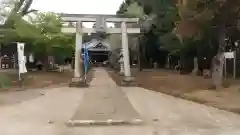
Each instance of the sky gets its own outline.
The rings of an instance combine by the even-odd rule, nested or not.
[[[36,9],[42,11],[50,11],[64,13],[86,14],[115,14],[123,0],[34,0],[34,2],[31,7],[31,8]]]
[[[31,7],[33,9],[34,9],[45,12],[51,11],[52,12],[63,13],[82,14],[115,14],[118,9],[123,1],[124,0],[34,0],[34,2]],[[84,23],[85,27],[90,27],[93,25],[90,23]]]

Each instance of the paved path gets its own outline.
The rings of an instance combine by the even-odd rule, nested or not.
[[[37,98],[43,96],[42,92],[44,91],[42,90],[38,89],[40,90],[29,91],[25,91],[11,92],[6,92],[0,93],[0,106],[1,106],[5,105],[3,106],[10,105],[20,103],[25,101]]]
[[[65,87],[42,91],[45,95],[34,98],[30,98],[22,102],[18,102],[11,104],[0,105],[0,135],[240,135],[240,116],[235,114],[187,101],[162,94],[135,87],[133,88],[122,88],[122,89],[128,97],[133,106],[138,112],[144,120],[145,124],[134,126],[107,126],[73,127],[67,127],[65,124],[74,114],[84,96],[84,92],[90,89],[97,89],[93,86],[87,89],[78,89]],[[20,98],[16,92],[15,98]],[[7,93],[0,93],[1,97]],[[104,80],[105,78],[99,77]]]
[[[109,124],[113,125],[126,124],[139,124],[143,121],[140,118],[139,114],[137,112],[132,106],[127,97],[120,87],[117,86],[114,81],[110,78],[109,77],[107,72],[102,68],[95,68],[94,76],[96,76],[91,83],[91,88],[85,91],[83,100],[81,102],[75,114],[71,119],[69,122],[69,124],[74,126],[90,124],[105,125],[109,125]]]

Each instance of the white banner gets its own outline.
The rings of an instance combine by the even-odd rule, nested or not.
[[[26,65],[25,66],[26,62],[26,57],[24,55],[24,45],[26,44],[22,43],[17,43],[18,58],[19,71],[19,75],[21,73],[26,73],[27,72]]]
[[[226,59],[233,59],[234,57],[234,52],[225,52],[224,55]]]
[[[30,54],[29,57],[29,62],[33,63],[34,62],[34,58],[33,54]]]

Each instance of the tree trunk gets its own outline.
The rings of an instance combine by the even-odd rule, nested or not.
[[[223,73],[224,57],[225,40],[226,37],[225,28],[226,27],[221,27],[221,30],[219,32],[219,37],[218,42],[219,40],[219,46],[218,50],[217,55],[213,57],[212,64],[212,79],[214,88],[219,89],[223,88],[222,87],[223,81]]]
[[[183,54],[180,54],[180,58],[178,62],[178,66],[180,73],[181,74],[185,74],[185,67],[184,58]]]
[[[170,69],[170,56],[168,55],[166,59],[165,69],[166,67],[166,69]]]
[[[194,75],[198,75],[199,69],[198,62],[198,58],[196,57],[194,57],[194,67],[192,72]]]
[[[136,49],[135,53],[136,51],[135,55],[137,55],[137,63],[138,71],[142,71],[141,64],[141,51],[140,42],[139,44],[140,39],[139,38],[136,45]]]
[[[213,85],[216,89],[221,89],[222,87],[223,77],[223,73],[224,57],[224,53],[222,52],[223,53],[218,53],[213,59],[212,63],[213,63],[212,73]]]
[[[9,17],[7,19],[4,23],[5,26],[7,26],[11,27],[13,24],[13,20],[12,20],[14,15],[15,15],[19,14],[21,17],[27,14],[30,7],[33,1],[34,0],[21,0],[17,2],[14,4],[14,6],[10,11]],[[21,10],[22,8],[22,12]]]

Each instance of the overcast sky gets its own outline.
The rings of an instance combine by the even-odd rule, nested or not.
[[[40,11],[46,12],[51,11],[51,12],[64,13],[83,14],[115,14],[123,0],[34,0],[34,1],[31,7],[32,9],[36,9]],[[0,1],[4,1],[2,0],[0,0]]]
[[[34,3],[33,3],[31,8],[46,12],[49,11],[60,13],[64,13],[83,14],[115,14],[123,0],[34,0]],[[89,23],[87,23],[89,24],[84,23],[85,27],[90,27],[93,25]]]
[[[32,8],[42,11],[50,11],[64,13],[69,13],[88,14],[115,14],[123,0],[34,0],[34,2],[32,6]]]

